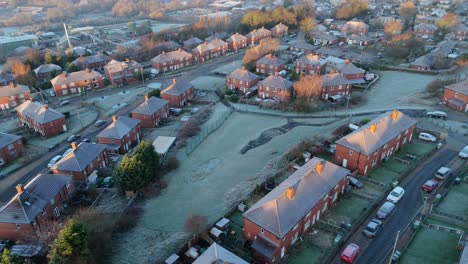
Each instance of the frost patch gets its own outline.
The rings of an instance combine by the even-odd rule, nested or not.
[[[200,181],[204,179],[221,163],[221,160],[217,158],[213,159],[212,159],[201,164],[200,165],[199,167],[193,170],[192,179],[195,182]]]

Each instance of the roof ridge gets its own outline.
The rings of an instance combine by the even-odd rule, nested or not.
[[[277,221],[278,231],[279,235],[282,236],[281,228],[280,224],[279,213],[278,203],[278,199],[275,199],[274,202],[275,204],[276,218],[275,220]]]

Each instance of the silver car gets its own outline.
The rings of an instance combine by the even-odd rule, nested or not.
[[[376,215],[380,219],[384,219],[388,217],[391,214],[395,207],[395,204],[391,202],[387,201],[379,208],[379,209]]]
[[[381,220],[373,218],[370,222],[369,222],[363,231],[363,234],[371,238],[375,237],[375,236],[382,226],[383,222]]]

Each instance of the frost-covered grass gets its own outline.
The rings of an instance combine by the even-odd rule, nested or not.
[[[211,71],[213,72],[217,71],[221,72],[225,72],[229,74],[236,69],[241,68],[242,66],[242,60],[237,60],[220,67],[215,70]]]
[[[215,91],[226,87],[226,83],[225,78],[209,76],[201,76],[190,82],[194,85],[195,89],[204,90],[210,90]]]
[[[129,232],[121,235],[116,240],[116,245],[113,263],[130,263],[134,259],[147,260],[153,262],[159,262],[176,250],[188,236],[183,230],[184,221],[192,214],[198,214],[205,215],[210,222],[219,218],[232,206],[247,196],[263,179],[259,177],[276,168],[264,165],[270,161],[277,158],[293,146],[305,138],[309,138],[319,134],[325,134],[342,124],[342,121],[327,127],[297,127],[285,134],[274,137],[271,141],[266,144],[251,150],[242,156],[239,151],[251,140],[258,137],[264,130],[284,125],[287,119],[273,117],[236,113],[232,113],[222,126],[211,134],[188,156],[182,151],[177,152],[177,157],[180,161],[180,168],[165,176],[168,186],[159,197],[147,201],[145,207],[145,213],[136,228]]]
[[[338,225],[343,222],[353,224],[364,212],[371,204],[371,202],[367,200],[354,196],[345,196],[333,207],[327,213],[324,218],[327,219],[331,219],[335,221]]]
[[[428,264],[449,264],[456,263],[458,255],[457,244],[459,237],[457,234],[426,228],[421,228],[412,242],[404,253],[400,263],[405,264],[421,263]]]
[[[462,182],[458,185],[451,186],[450,190],[446,196],[438,206],[437,205],[438,210],[448,213],[463,217],[468,218],[468,203],[460,201],[468,201],[468,184]]]
[[[110,116],[117,111],[123,107],[130,104],[135,101],[138,96],[142,96],[146,94],[152,88],[143,87],[132,89],[115,91],[114,93],[103,96],[94,97],[85,101],[89,103],[94,103],[97,107],[101,108],[105,113],[105,115]]]
[[[395,180],[399,177],[399,173],[398,173],[383,166],[379,166],[378,168],[371,172],[368,176],[370,178],[378,181],[384,183],[388,184]]]
[[[0,132],[6,133],[7,132],[14,129],[19,126],[19,121],[15,114],[10,118],[6,118],[1,121],[0,130]]]

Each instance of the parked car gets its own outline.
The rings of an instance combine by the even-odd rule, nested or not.
[[[74,134],[72,135],[67,138],[67,142],[68,142],[70,143],[76,141],[79,137],[80,139],[80,135],[76,135]]]
[[[447,113],[446,113],[442,111],[430,111],[432,112],[428,112],[425,114],[429,117],[434,118],[446,119],[447,117]]]
[[[356,244],[355,243],[352,243],[348,244],[342,253],[340,257],[341,259],[342,260],[347,263],[353,263],[353,262],[357,257],[360,251],[360,247]]]
[[[364,186],[364,184],[362,182],[355,178],[351,176],[348,176],[349,181],[349,185],[354,186],[352,187],[360,188]]]
[[[461,158],[468,158],[468,145],[466,146],[459,152],[458,156]]]
[[[422,189],[424,191],[430,193],[439,185],[439,182],[433,179],[429,179],[431,180],[428,180],[423,184]]]
[[[435,177],[438,179],[444,180],[445,179],[451,174],[452,170],[450,168],[446,167],[442,167],[435,173]]]
[[[436,137],[431,134],[425,132],[421,132],[418,136],[419,139],[422,140],[427,141],[434,142],[438,139]]]
[[[375,218],[371,220],[364,229],[363,232],[363,234],[371,238],[375,237],[378,232],[380,229],[383,223],[381,220]]]
[[[54,166],[62,157],[62,155],[58,155],[54,157],[49,161],[48,166],[50,168]]]
[[[402,187],[398,186],[391,191],[387,197],[387,201],[391,202],[396,204],[403,196],[405,192],[405,191]]]
[[[95,126],[98,127],[99,127],[105,124],[106,122],[106,120],[98,120],[95,122]]]
[[[379,219],[383,219],[388,218],[390,214],[391,214],[394,209],[396,205],[394,203],[387,201],[379,208],[379,209],[376,215]]]
[[[60,105],[62,106],[70,104],[70,101],[69,100],[65,100],[61,102]]]

